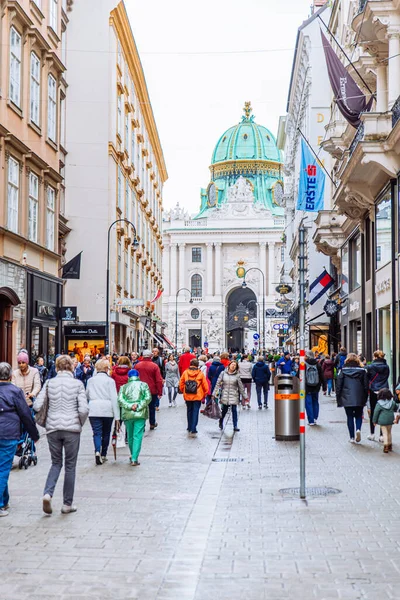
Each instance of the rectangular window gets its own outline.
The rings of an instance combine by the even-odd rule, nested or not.
[[[41,8],[41,0],[33,0],[36,5],[40,8]]]
[[[125,117],[125,149],[128,153],[129,149],[129,126],[129,115],[128,113]]]
[[[117,204],[118,208],[122,210],[122,182],[123,178],[122,171],[120,166],[118,166],[118,173],[117,192]]]
[[[135,150],[135,133],[133,128],[131,131],[131,163],[134,164]]]
[[[10,99],[16,106],[20,107],[21,103],[21,36],[14,27],[11,27],[10,32],[10,86],[9,91]]]
[[[118,65],[120,65],[121,67],[122,59],[122,53],[120,41],[118,39],[117,50],[117,57]]]
[[[122,245],[120,241],[118,243],[118,252],[117,271],[117,284],[121,286],[121,277],[122,273],[121,269],[122,257]]]
[[[349,263],[348,248],[348,244],[342,248],[341,259],[341,285],[342,293],[346,296],[349,292]]]
[[[392,225],[391,214],[391,191],[389,190],[380,201],[376,207],[376,217],[375,221],[376,229],[376,248],[380,247],[380,253],[378,258],[378,251],[376,257],[376,269],[378,269],[390,261],[392,252],[391,251],[392,247],[391,240]]]
[[[8,167],[8,212],[7,217],[8,229],[18,234],[18,224],[19,202],[19,162],[10,157]]]
[[[285,260],[285,247],[283,246],[281,246],[281,262],[283,263]]]
[[[50,0],[49,11],[49,24],[52,29],[57,33],[58,29],[58,0]]]
[[[46,247],[50,250],[54,252],[55,234],[55,189],[48,185],[47,190],[46,217]]]
[[[130,290],[129,289],[129,267],[128,256],[128,252],[125,251],[125,277],[124,286],[126,291]]]
[[[134,256],[131,256],[131,271],[130,288],[130,292],[131,296],[134,296],[134,259],[135,261]]]
[[[130,188],[128,183],[125,179],[125,213],[124,213],[127,219],[129,220],[130,198]]]
[[[201,252],[201,248],[199,247],[193,247],[192,250],[192,262],[200,263],[202,259]]]
[[[38,195],[39,183],[38,176],[31,172],[29,174],[29,190],[28,223],[28,239],[33,242],[37,243],[38,239]]]
[[[58,141],[57,140],[57,93],[56,82],[55,78],[51,74],[48,77],[48,138],[54,142]]]
[[[117,105],[117,132],[121,138],[122,140],[122,97],[118,92]]]
[[[32,122],[39,126],[40,126],[40,60],[38,56],[33,52],[31,53],[30,74],[30,118]]]
[[[350,280],[351,286],[351,292],[357,288],[361,285],[361,236],[360,234],[353,238],[350,242],[350,252],[351,270],[350,268],[351,276]]]

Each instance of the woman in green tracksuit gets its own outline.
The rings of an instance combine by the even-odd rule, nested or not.
[[[138,371],[134,369],[129,371],[128,376],[128,383],[121,388],[118,397],[118,402],[121,409],[121,417],[125,424],[131,456],[131,466],[139,466],[138,458],[140,453],[145,427],[145,423],[149,416],[149,411],[148,407],[152,398],[149,387],[146,383],[140,381]]]

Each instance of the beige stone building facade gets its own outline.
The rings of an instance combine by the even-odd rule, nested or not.
[[[50,360],[60,348],[61,336],[59,309],[62,299],[62,282],[59,276],[62,257],[62,238],[69,229],[62,215],[64,208],[65,123],[64,119],[66,90],[65,69],[66,30],[73,2],[65,0],[3,0],[1,4],[0,23],[0,90],[0,190],[0,360],[13,361],[20,347],[29,349],[33,359],[40,353]]]

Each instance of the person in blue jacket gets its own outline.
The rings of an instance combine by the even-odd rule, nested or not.
[[[283,374],[291,374],[291,373],[293,369],[293,362],[292,360],[289,352],[285,352],[283,357],[281,357],[278,361],[277,360],[276,367],[280,369],[282,375]]]
[[[21,424],[35,443],[39,438],[39,434],[34,422],[23,391],[11,383],[12,367],[8,363],[0,362],[0,517],[4,517],[8,516],[9,501],[8,482],[13,460],[21,435]]]
[[[271,374],[270,370],[267,364],[266,364],[263,356],[259,356],[256,363],[254,365],[252,371],[252,378],[256,385],[256,389],[258,405],[259,410],[263,409],[262,408],[262,392],[264,396],[264,408],[268,410],[268,399],[269,385]]]
[[[212,363],[210,366],[208,374],[208,378],[211,384],[210,397],[212,395],[220,373],[224,371],[225,367],[221,361],[220,357],[217,355],[215,355]]]

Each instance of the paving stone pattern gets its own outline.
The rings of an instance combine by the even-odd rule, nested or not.
[[[41,495],[50,461],[45,437],[38,444],[39,465],[24,471],[13,470],[10,485],[12,507],[9,516],[0,520],[0,600],[15,600],[20,598],[73,600],[114,599],[161,600],[372,599],[400,599],[400,527],[399,508],[400,428],[394,427],[394,453],[384,456],[381,445],[364,440],[359,446],[348,443],[344,411],[336,408],[334,400],[321,396],[320,426],[307,429],[307,485],[340,488],[342,494],[306,500],[281,495],[279,489],[299,486],[299,451],[297,442],[275,442],[273,412],[253,410],[240,412],[240,432],[233,437],[231,420],[221,436],[216,423],[201,416],[198,439],[186,437],[185,409],[181,399],[177,409],[169,409],[164,398],[158,415],[159,429],[145,434],[140,468],[129,466],[127,449],[119,450],[116,463],[111,454],[109,463],[97,468],[94,463],[90,425],[86,424],[82,438],[76,490],[77,514],[61,515],[61,479],[53,503],[55,511],[50,518],[41,512]],[[239,462],[215,462],[213,458],[244,458]],[[366,422],[363,427],[363,439],[368,433]]]

